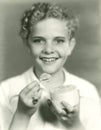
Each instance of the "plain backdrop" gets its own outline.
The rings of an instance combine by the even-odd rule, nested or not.
[[[39,0],[41,1],[46,1],[57,2],[68,8],[69,8],[69,10],[76,14],[80,20],[80,26],[76,36],[77,40],[77,44],[75,49],[74,49],[73,53],[69,58],[65,65],[68,71],[88,80],[89,81],[93,83],[97,88],[100,95],[101,95],[101,88],[100,90],[101,82],[101,43],[100,34],[101,30],[100,7],[100,0]],[[27,50],[22,41],[19,35],[20,27],[20,20],[24,11],[25,10],[29,8],[33,2],[37,2],[38,0],[0,0],[0,81],[4,80],[10,77],[17,75],[21,73],[30,67],[32,63],[30,56],[27,51]]]

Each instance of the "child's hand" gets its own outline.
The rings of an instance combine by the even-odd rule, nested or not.
[[[39,84],[35,81],[33,82],[23,89],[20,93],[18,102],[17,111],[18,112],[22,114],[24,114],[28,116],[32,116],[32,113],[33,115],[36,111],[41,97],[41,90]]]
[[[61,102],[61,103],[63,107],[62,112],[60,114],[60,119],[65,123],[66,123],[71,126],[76,124],[79,123],[80,119],[79,121],[79,104],[78,104],[74,106],[69,105],[67,102]]]
[[[57,117],[60,121],[62,123],[67,127],[75,127],[80,125],[79,112],[79,104],[78,104],[75,106],[74,107],[69,105],[67,102],[61,102],[62,108],[59,108],[61,107],[56,104],[53,104],[55,103],[49,100],[47,102],[49,106],[52,111]]]

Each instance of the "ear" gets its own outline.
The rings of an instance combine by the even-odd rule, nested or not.
[[[75,38],[73,38],[70,40],[69,47],[69,54],[70,56],[76,44],[76,42]]]

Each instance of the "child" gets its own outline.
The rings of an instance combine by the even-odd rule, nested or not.
[[[33,64],[32,68],[31,68],[22,74],[15,77],[9,79],[1,83],[0,90],[0,130],[98,130],[99,121],[100,109],[100,102],[98,94],[94,86],[88,82],[66,71],[63,67],[68,57],[72,52],[74,48],[76,43],[75,38],[75,32],[77,28],[78,23],[76,18],[72,17],[65,11],[61,7],[47,3],[35,3],[30,10],[26,11],[22,19],[21,26],[21,36],[31,55],[32,56]],[[79,94],[79,100],[75,106],[70,105],[66,99],[69,97],[65,97],[60,103],[62,107],[60,107],[54,103],[55,98],[52,98],[52,94],[57,94],[55,90],[59,87],[62,91],[65,85],[65,88],[74,87],[78,90]]]

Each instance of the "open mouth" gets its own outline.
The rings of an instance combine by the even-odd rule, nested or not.
[[[58,60],[60,58],[52,57],[47,57],[49,58],[45,57],[42,57],[40,58],[43,62],[48,63],[52,63]]]

